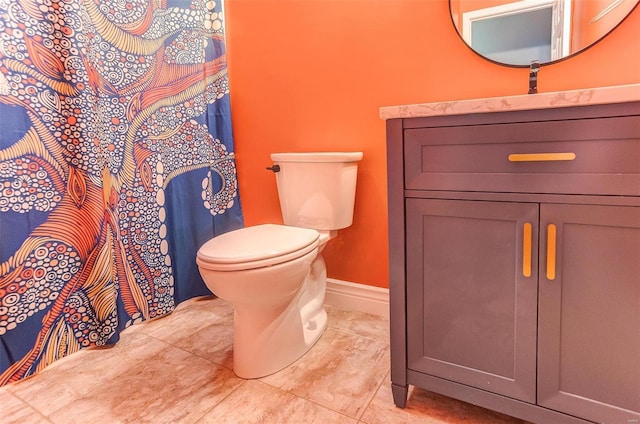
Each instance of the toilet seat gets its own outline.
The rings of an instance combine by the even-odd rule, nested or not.
[[[207,242],[199,249],[196,260],[199,266],[213,271],[235,271],[252,269],[280,264],[300,257],[310,252],[318,247],[320,235],[316,230],[290,226],[271,224],[263,224],[232,231],[213,238]]]

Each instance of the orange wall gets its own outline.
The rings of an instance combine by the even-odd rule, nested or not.
[[[382,287],[388,287],[385,123],[377,117],[380,106],[523,94],[528,90],[528,69],[499,66],[484,60],[469,50],[458,37],[450,19],[447,0],[226,0],[227,48],[233,125],[241,196],[246,225],[281,221],[274,176],[264,168],[270,165],[269,153],[279,151],[364,151],[364,158],[360,164],[353,226],[341,231],[325,250],[328,274],[333,278]],[[544,92],[636,83],[640,83],[640,9],[636,8],[628,19],[603,41],[572,59],[542,68],[539,74],[539,91]]]
[[[598,40],[600,34],[607,32],[610,28],[615,27],[620,20],[627,15],[634,6],[635,2],[631,0],[626,0],[619,4],[604,15],[597,17],[601,12],[607,9],[610,5],[614,4],[614,0],[591,0],[587,1],[579,0],[573,0],[572,9],[572,34],[574,34],[571,41],[571,52],[578,51]]]

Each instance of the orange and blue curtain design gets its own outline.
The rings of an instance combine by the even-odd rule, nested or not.
[[[179,302],[195,296],[210,294],[198,273],[195,258],[198,247],[213,236],[243,226],[238,194],[230,115],[221,0],[0,0],[0,385],[26,378],[61,358],[83,348],[113,344],[127,326],[171,312]]]

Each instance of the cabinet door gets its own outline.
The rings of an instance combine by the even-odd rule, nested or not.
[[[541,252],[540,256],[538,404],[600,423],[638,423],[640,418],[640,207],[629,207],[542,204],[541,209]]]
[[[537,287],[537,264],[538,204],[476,201],[421,199],[406,199],[407,301],[407,351],[408,368],[417,371],[530,402],[535,402]]]

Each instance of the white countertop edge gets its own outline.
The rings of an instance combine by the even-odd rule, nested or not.
[[[543,93],[487,98],[405,105],[381,107],[379,111],[380,118],[384,120],[388,119],[453,115],[463,114],[520,110],[564,107],[612,103],[620,103],[640,100],[640,83],[626,85]]]

